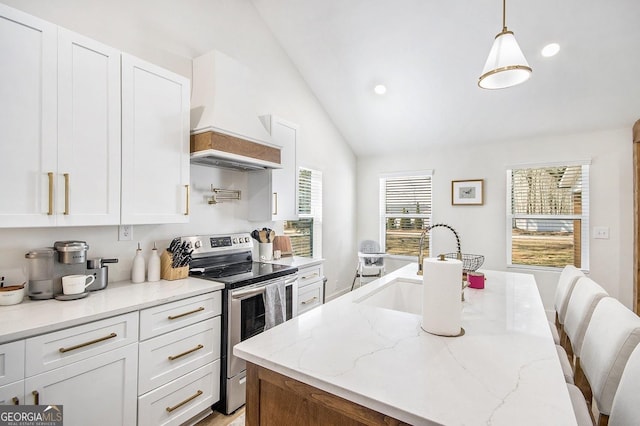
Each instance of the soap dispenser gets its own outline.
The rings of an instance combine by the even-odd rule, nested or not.
[[[154,244],[151,255],[149,259],[147,275],[148,282],[155,282],[160,280],[161,265],[160,256],[158,255],[158,251],[156,247],[155,241]]]
[[[136,254],[133,260],[131,280],[134,283],[141,283],[145,281],[145,260],[142,254],[142,249],[141,251],[140,243],[138,243],[138,247],[136,251]]]

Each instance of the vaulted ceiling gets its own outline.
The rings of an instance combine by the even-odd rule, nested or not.
[[[640,0],[620,0],[609,2],[566,0],[507,1],[507,27],[513,31],[533,71],[531,79],[522,85],[507,89],[490,91],[479,89],[477,82],[495,35],[501,30],[502,1],[494,0],[251,0],[338,128],[359,156],[367,156],[444,144],[460,145],[598,130],[632,125],[640,116]],[[561,50],[554,58],[544,58],[539,51],[550,42],[559,43]],[[373,93],[375,84],[386,84],[387,92],[383,97]]]

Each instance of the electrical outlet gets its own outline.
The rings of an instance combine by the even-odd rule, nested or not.
[[[119,241],[132,241],[133,234],[133,230],[132,225],[120,225],[119,228],[119,238],[118,236]]]
[[[594,227],[593,230],[593,238],[596,239],[609,239],[609,228],[607,227]]]

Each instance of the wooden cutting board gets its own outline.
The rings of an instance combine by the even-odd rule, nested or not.
[[[292,256],[292,247],[290,237],[286,236],[275,236],[273,240],[273,250],[281,250],[281,256],[285,257],[288,256]]]

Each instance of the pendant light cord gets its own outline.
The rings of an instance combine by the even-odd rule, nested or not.
[[[505,32],[507,31],[506,20],[506,0],[503,0],[503,31]]]

